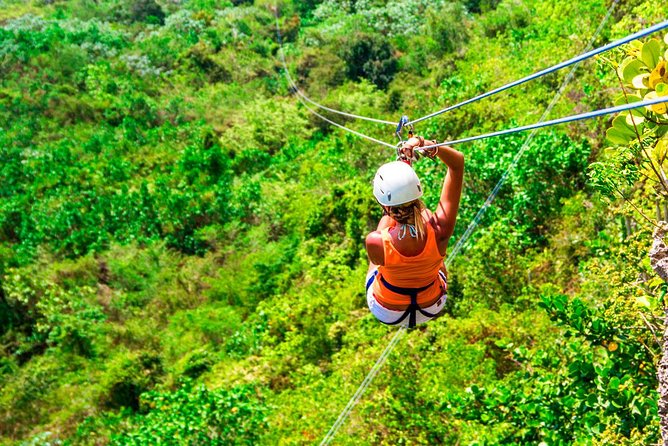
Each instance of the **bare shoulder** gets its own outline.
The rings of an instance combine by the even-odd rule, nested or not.
[[[451,234],[449,232],[447,228],[447,222],[445,222],[443,218],[439,218],[439,213],[433,213],[429,219],[429,223],[434,230],[436,240],[440,253],[444,256],[447,249],[448,242]]]
[[[441,239],[447,237],[445,229],[446,225],[445,220],[441,214],[437,212],[430,212],[429,219],[428,221],[434,230],[437,239]]]
[[[383,243],[382,236],[380,231],[373,231],[367,235],[366,240],[366,247],[369,258],[370,261],[381,266],[384,262],[384,256]]]

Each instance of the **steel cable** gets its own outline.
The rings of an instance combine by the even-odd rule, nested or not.
[[[415,124],[422,121],[480,100],[511,88],[538,78],[566,67],[572,65],[599,54],[622,45],[631,41],[648,35],[663,29],[668,28],[668,20],[635,33],[611,43],[587,52],[568,60],[515,81],[467,100],[461,102],[409,122],[407,125]]]
[[[431,148],[453,145],[505,135],[567,123],[576,121],[589,119],[605,115],[617,113],[634,109],[668,102],[668,96],[653,99],[635,102],[618,106],[593,111],[541,122],[483,134],[464,138],[447,141],[440,143],[422,147],[416,149],[419,151],[424,151]]]

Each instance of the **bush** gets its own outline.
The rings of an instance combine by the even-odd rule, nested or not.
[[[151,353],[142,353],[138,355],[134,354],[121,355],[110,367],[109,375],[105,379],[106,393],[101,400],[105,407],[113,409],[127,408],[137,412],[140,406],[140,396],[154,387],[163,372],[162,362],[159,356]]]
[[[506,32],[518,33],[518,40],[521,35],[520,30],[528,25],[531,18],[531,13],[528,7],[520,0],[509,0],[499,6],[499,8],[485,17],[484,21],[485,33],[487,37],[495,37]]]
[[[653,362],[652,353],[647,347],[651,335],[640,336],[630,328],[615,327],[601,310],[591,308],[578,298],[570,299],[562,295],[544,295],[541,303],[552,319],[565,329],[562,338],[551,348],[531,353],[524,347],[514,349],[511,357],[524,368],[509,376],[507,381],[490,388],[471,386],[465,396],[453,399],[457,417],[487,425],[504,425],[494,444],[537,444],[543,442],[549,444],[579,444],[584,438],[588,442],[604,433],[626,439],[643,433],[646,441],[633,444],[655,444],[659,435],[654,428],[657,412],[654,390],[656,386],[656,375],[645,367]]]
[[[32,270],[10,269],[4,277],[0,304],[5,310],[3,317],[12,333],[14,348],[10,353],[14,353],[26,359],[35,351],[40,351],[48,347],[57,347],[64,351],[89,357],[95,355],[95,341],[101,333],[102,328],[100,322],[106,319],[101,307],[95,304],[95,290],[88,286],[66,289],[48,281],[36,281],[32,276]]]
[[[468,40],[469,34],[468,27],[464,25],[467,17],[466,11],[460,3],[448,3],[441,9],[429,8],[426,13],[427,25],[427,29],[430,36],[434,43],[434,54],[441,55],[458,50]]]
[[[467,10],[474,13],[478,13],[487,12],[492,10],[497,7],[501,0],[464,0],[463,3]]]
[[[357,34],[343,44],[343,48],[342,57],[346,63],[346,75],[352,80],[358,80],[364,77],[374,84],[379,88],[384,89],[390,82],[393,78],[398,68],[398,63],[391,46],[386,40],[376,35],[362,34]]]
[[[142,395],[142,408],[148,412],[144,415],[137,415],[129,423],[130,427],[126,432],[113,436],[111,445],[140,445],[160,443],[169,444],[245,445],[257,444],[267,424],[265,418],[266,408],[262,402],[262,397],[254,387],[249,385],[227,389],[210,390],[203,386],[194,387],[188,382],[175,392],[150,392]]]
[[[130,18],[134,21],[138,21],[162,25],[164,22],[165,14],[160,5],[154,0],[133,0],[130,4],[129,10],[130,14]]]

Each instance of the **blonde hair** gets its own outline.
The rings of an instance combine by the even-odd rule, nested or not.
[[[400,224],[405,224],[414,225],[417,231],[418,238],[422,238],[426,236],[426,230],[425,223],[422,217],[422,212],[425,208],[424,203],[419,199],[400,205],[386,208],[388,215]]]

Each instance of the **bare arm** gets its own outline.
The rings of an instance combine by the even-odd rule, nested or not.
[[[439,235],[446,240],[450,238],[454,230],[463,186],[464,164],[464,157],[462,153],[448,146],[442,146],[437,149],[436,156],[447,165],[448,169],[443,184],[439,203],[435,213],[437,219],[441,230]]]
[[[370,233],[366,238],[366,247],[368,256],[371,263],[375,265],[384,265],[384,252],[381,231],[386,228],[392,226],[393,220],[388,215],[384,215],[381,219],[379,223],[376,231]]]
[[[443,184],[439,203],[434,214],[436,221],[435,227],[440,248],[444,251],[448,241],[454,230],[458,210],[463,186],[464,164],[464,157],[462,153],[448,146],[443,146],[435,149],[433,155],[445,163],[448,168]],[[431,145],[436,144],[436,141],[425,141],[420,138],[412,138],[407,141],[402,150],[407,156],[412,157],[412,152],[413,148],[423,145]]]

